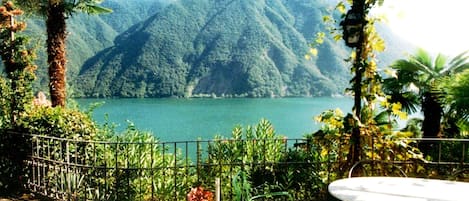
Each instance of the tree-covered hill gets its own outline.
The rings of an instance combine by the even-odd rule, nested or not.
[[[200,95],[265,97],[292,96],[314,96],[329,95],[343,92],[350,78],[348,65],[342,60],[348,56],[347,49],[341,43],[326,39],[325,43],[319,47],[319,55],[310,61],[304,59],[308,46],[317,31],[324,30],[322,17],[326,8],[331,6],[331,2],[323,0],[139,0],[105,0],[103,6],[113,9],[114,13],[95,16],[76,14],[67,19],[69,33],[67,43],[68,68],[67,75],[72,95],[84,97],[187,97]],[[32,19],[28,23],[28,34],[39,41],[35,44],[39,47],[38,78],[34,88],[48,92],[47,66],[46,61],[44,19]],[[388,62],[401,55],[402,47],[407,47],[386,30],[385,39],[392,42],[383,58]]]
[[[67,38],[67,55],[68,59],[67,66],[67,72],[68,80],[73,80],[77,76],[85,61],[92,57],[104,49],[113,46],[115,37],[135,24],[147,18],[168,4],[171,0],[138,0],[138,2],[125,0],[107,0],[103,2],[102,6],[113,9],[114,13],[98,15],[74,14],[67,19],[67,30],[69,34]],[[47,91],[48,84],[45,43],[46,37],[44,19],[29,16],[27,33],[33,40],[37,40],[38,56],[36,63],[38,64],[36,88],[40,90]]]
[[[342,91],[348,80],[348,69],[343,62],[345,53],[338,43],[327,41],[316,60],[308,61],[303,58],[308,49],[307,45],[316,31],[320,31],[324,4],[313,1],[295,0],[181,0],[170,5],[141,23],[135,25],[116,38],[114,46],[108,48],[86,62],[76,80],[75,86],[82,96],[93,97],[179,97],[213,93],[217,96],[238,96],[261,97],[292,96],[312,96],[329,95]]]

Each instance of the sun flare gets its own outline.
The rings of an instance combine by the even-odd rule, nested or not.
[[[395,33],[412,43],[429,51],[436,53],[441,53],[449,55],[454,55],[469,50],[469,27],[466,20],[469,19],[469,1],[465,0],[448,0],[444,1],[438,0],[386,0],[384,6],[378,10],[384,13],[388,20],[388,24]]]

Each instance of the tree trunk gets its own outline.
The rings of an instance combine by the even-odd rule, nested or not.
[[[431,93],[432,92],[427,92],[423,95],[422,106],[422,110],[424,115],[423,126],[422,124],[423,136],[425,138],[435,138],[440,137],[441,127],[441,120],[443,112],[442,105],[438,102],[437,98],[437,94]]]
[[[63,4],[57,3],[49,6],[47,13],[46,28],[47,26],[47,47],[49,71],[49,86],[52,106],[54,107],[58,106],[63,107],[65,106],[66,94],[66,56],[65,51],[66,31],[66,27],[65,8]]]

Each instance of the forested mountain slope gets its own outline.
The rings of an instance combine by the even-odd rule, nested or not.
[[[102,6],[110,8],[115,12],[101,15],[89,15],[76,13],[69,17],[67,21],[67,30],[69,34],[67,38],[67,55],[68,59],[67,68],[67,74],[69,82],[77,76],[85,61],[92,57],[104,49],[113,46],[115,37],[135,24],[147,18],[166,6],[171,0],[112,0],[105,0]],[[38,58],[37,63],[39,67],[37,71],[37,81],[34,87],[47,92],[48,80],[47,76],[46,51],[45,46],[46,36],[44,19],[35,17],[31,17],[28,21],[28,27],[26,32],[34,41],[33,42],[37,48]]]
[[[293,0],[181,0],[170,5],[161,11],[131,28],[116,38],[115,45],[101,52],[86,62],[81,71],[75,86],[85,96],[90,97],[179,97],[213,93],[217,96],[238,96],[261,97],[292,96],[312,96],[329,95],[342,91],[348,79],[348,70],[342,61],[346,54],[340,44],[327,41],[317,59],[312,61],[305,60],[304,56],[308,49],[307,45],[314,33],[320,29],[324,5],[315,1]]]
[[[312,41],[315,33],[324,29],[322,18],[327,7],[331,6],[330,1],[321,0],[120,0],[105,0],[103,6],[113,9],[114,13],[91,16],[76,13],[67,20],[69,33],[67,43],[68,69],[67,74],[72,96],[85,97],[172,97],[217,96],[277,97],[290,96],[321,96],[342,93],[350,80],[349,66],[343,60],[348,57],[347,49],[342,43],[326,39],[324,44],[319,47],[319,55],[308,62],[304,57],[308,50],[308,43]],[[35,86],[38,90],[48,91],[47,68],[45,50],[44,19],[31,19],[28,23],[28,34],[38,39],[38,80]],[[402,55],[402,50],[410,47],[394,36],[383,26],[385,40],[391,42],[390,48],[382,58],[386,63]]]

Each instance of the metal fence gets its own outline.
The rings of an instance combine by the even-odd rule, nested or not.
[[[245,189],[260,188],[259,193],[265,193],[266,186],[260,186],[277,175],[279,167],[300,168],[311,166],[311,162],[288,161],[286,157],[287,152],[300,149],[296,144],[301,143],[301,139],[254,140],[246,141],[221,140],[172,142],[123,142],[119,140],[112,142],[86,141],[60,138],[37,135],[25,135],[30,138],[31,154],[27,161],[30,173],[28,182],[28,186],[31,191],[59,200],[186,200],[186,195],[193,186],[202,185],[209,189],[215,189],[215,178],[219,178],[223,200],[230,200],[245,199],[256,195],[246,193]],[[243,172],[256,172],[256,178],[248,178],[256,184],[248,184]]]
[[[24,136],[28,139],[31,152],[26,161],[28,167],[27,186],[31,191],[58,200],[186,200],[187,194],[193,186],[202,186],[214,193],[220,192],[220,200],[247,200],[254,197],[269,198],[265,200],[287,200],[287,194],[297,200],[320,200],[325,198],[317,196],[326,189],[330,179],[335,178],[327,173],[328,167],[334,166],[332,156],[321,158],[310,142],[304,139],[219,140],[172,142],[125,142],[118,139],[113,142],[76,140],[29,134]],[[451,139],[411,139],[417,143],[422,143],[432,147],[433,152],[426,156],[428,160],[418,162],[434,171],[449,172],[455,177],[464,177],[469,166],[468,149],[469,140]],[[408,164],[416,161],[387,161],[395,164]],[[277,198],[268,195],[280,195]],[[214,180],[220,180],[217,185]]]

